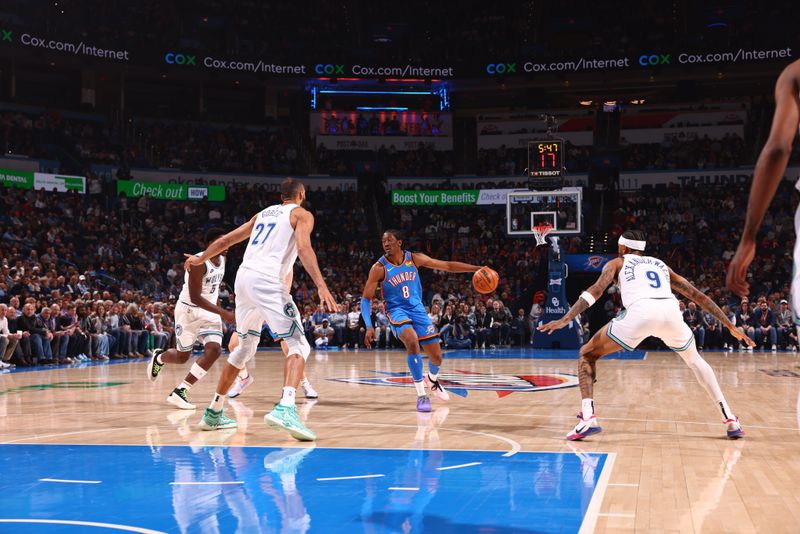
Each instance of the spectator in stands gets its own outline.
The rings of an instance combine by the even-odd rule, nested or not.
[[[391,333],[388,316],[385,311],[383,302],[378,302],[372,307],[373,313],[372,321],[376,332],[375,344],[376,348],[388,348],[390,344],[390,339]]]
[[[147,338],[141,314],[138,307],[134,302],[127,306],[126,312],[121,319],[121,323],[124,329],[130,334],[131,344],[130,352],[134,356],[138,358],[144,357],[146,352]]]
[[[755,340],[755,329],[753,325],[753,316],[748,299],[743,299],[741,302],[740,308],[736,315],[735,326],[753,340]],[[745,347],[740,343],[740,351]],[[748,350],[752,350],[752,348],[748,346]]]
[[[706,311],[701,311],[702,323],[704,324],[705,332],[705,348],[725,348],[723,342],[721,333],[722,327],[718,319],[712,314]]]
[[[347,302],[339,305],[338,309],[330,314],[330,324],[335,333],[334,340],[334,344],[341,347],[344,343],[344,333],[347,321]]]
[[[7,317],[8,309],[7,305],[0,303],[0,370],[5,370],[17,367],[7,362],[13,354],[20,337],[16,332],[11,332],[8,327],[8,321]]]
[[[766,299],[763,298],[759,300],[758,307],[753,311],[752,321],[755,331],[755,338],[757,345],[764,349],[769,344],[774,353],[777,349],[777,333],[776,322],[774,314],[770,308]]]
[[[479,301],[476,307],[475,318],[476,324],[474,344],[475,348],[486,348],[487,339],[491,343],[489,339],[490,328],[492,323],[492,317],[483,302]]]
[[[450,334],[445,345],[448,349],[469,349],[472,347],[472,343],[469,330],[467,326],[467,317],[460,313],[455,319],[454,323],[450,324]]]
[[[316,326],[314,331],[315,345],[318,349],[327,349],[330,343],[334,338],[335,334],[334,329],[329,325],[329,320],[326,318],[321,321],[320,325]]]
[[[342,348],[350,347],[348,348],[357,348],[359,344],[359,325],[360,320],[359,304],[353,303],[350,308],[350,310],[347,314],[347,317],[345,333],[345,340]]]
[[[797,342],[796,329],[793,320],[792,314],[788,302],[785,298],[780,301],[780,308],[776,315],[776,327],[778,332],[779,342],[783,349],[797,350]]]
[[[507,311],[500,300],[495,300],[492,305],[492,310],[490,313],[492,321],[491,324],[491,345],[495,346],[507,344],[507,340],[510,330],[510,318],[508,315]]]
[[[448,302],[445,306],[444,311],[441,315],[438,325],[433,325],[438,327],[443,344],[446,343],[455,322],[454,307],[452,303]]]
[[[512,321],[510,325],[510,332],[512,343],[512,345],[521,346],[528,344],[529,334],[529,324],[524,309],[519,309],[516,317]]]
[[[687,307],[683,313],[684,320],[691,330],[692,330],[698,350],[703,350],[705,341],[706,327],[702,313],[698,311],[695,303],[690,301]]]

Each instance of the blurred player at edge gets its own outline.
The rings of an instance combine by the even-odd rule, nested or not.
[[[596,378],[596,362],[600,358],[621,348],[632,352],[646,337],[655,336],[679,355],[694,373],[698,381],[721,410],[728,438],[737,439],[744,435],[741,426],[727,404],[712,368],[698,353],[693,332],[683,319],[674,291],[693,301],[720,321],[734,337],[752,347],[755,343],[736,327],[712,300],[660,260],[643,254],[646,247],[645,235],[642,231],[628,230],[618,240],[618,257],[606,263],[598,280],[581,295],[564,317],[538,327],[538,331],[550,333],[566,326],[599,299],[610,284],[617,282],[625,309],[600,330],[580,349],[578,367],[579,382],[582,399],[582,407],[578,423],[565,439],[579,440],[602,431],[595,416],[593,398],[593,384]]]
[[[310,346],[305,337],[298,310],[285,285],[285,281],[298,256],[317,288],[323,307],[332,310],[336,308],[336,303],[322,276],[310,238],[314,225],[314,216],[300,205],[305,199],[305,189],[302,183],[292,178],[286,178],[281,185],[282,204],[270,206],[258,213],[246,223],[212,243],[200,257],[187,255],[185,269],[190,269],[237,243],[248,240],[243,261],[237,273],[235,284],[237,332],[240,344],[229,356],[218,383],[217,390],[199,425],[204,431],[236,427],[236,422],[223,415],[224,400],[238,373],[255,353],[260,338],[261,326],[265,321],[276,335],[286,342],[289,354],[285,361],[284,386],[280,402],[264,419],[270,427],[285,430],[297,440],[315,440],[317,435],[304,425],[298,416],[295,401],[295,393],[304,373],[305,361],[310,353]]]
[[[469,264],[433,259],[424,254],[403,250],[402,234],[397,230],[386,230],[382,237],[382,244],[385,254],[371,267],[361,300],[361,313],[366,327],[365,344],[370,348],[375,338],[375,331],[371,321],[371,303],[379,283],[381,283],[386,310],[392,332],[403,342],[408,353],[408,364],[418,396],[417,412],[431,412],[430,398],[426,395],[420,346],[423,346],[429,358],[429,372],[425,378],[431,387],[431,393],[444,402],[450,398],[437,379],[442,361],[442,354],[438,331],[431,322],[422,302],[422,290],[417,267],[424,267],[453,273],[474,272],[482,267]]]
[[[739,296],[745,296],[750,292],[750,286],[746,279],[748,269],[755,256],[756,238],[766,212],[784,175],[791,154],[793,141],[797,133],[800,122],[800,61],[795,61],[786,67],[778,78],[775,87],[775,110],[769,136],[757,160],[750,192],[744,227],[736,253],[728,268],[727,277],[727,287]],[[800,239],[796,239],[794,247],[794,272],[791,289],[791,307],[795,324],[800,326],[800,243]],[[796,234],[800,235],[800,208],[795,214],[795,226]],[[800,181],[795,187],[800,189]]]

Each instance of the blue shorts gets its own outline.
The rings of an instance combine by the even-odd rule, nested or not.
[[[413,309],[399,308],[394,308],[386,311],[390,326],[395,336],[399,338],[400,333],[407,328],[413,328],[418,338],[420,345],[425,345],[439,342],[439,332],[433,324],[424,308]]]

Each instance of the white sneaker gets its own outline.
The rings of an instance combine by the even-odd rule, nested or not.
[[[774,343],[771,348],[772,353],[777,351],[777,347]]]
[[[792,345],[791,350],[793,352],[797,352],[797,347],[796,345]]]
[[[234,398],[239,396],[248,386],[254,382],[252,375],[248,375],[248,377],[244,379],[237,377],[236,381],[226,395],[230,398]]]
[[[427,373],[424,378],[425,383],[430,389],[431,394],[441,401],[445,402],[449,400],[449,395],[445,389],[443,388],[438,380],[432,381]]]
[[[304,391],[305,397],[309,399],[318,399],[318,394],[311,384],[306,380],[300,383]]]
[[[184,388],[175,388],[166,399],[169,403],[175,406],[180,409],[187,410],[192,410],[196,409],[196,406],[190,402],[188,395],[188,391]]]
[[[746,350],[749,352],[753,352],[753,350],[754,350],[752,346],[748,346]]]

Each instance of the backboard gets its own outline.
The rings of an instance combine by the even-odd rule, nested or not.
[[[536,191],[522,190],[510,192],[507,198],[507,212],[506,231],[509,236],[533,236],[532,228],[537,225],[548,224],[554,228],[549,235],[578,235],[582,233],[582,188],[565,188],[551,191]]]

